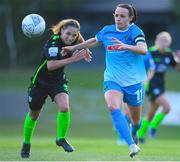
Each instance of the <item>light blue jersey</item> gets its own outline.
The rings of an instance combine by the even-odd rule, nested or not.
[[[151,70],[155,70],[155,64],[150,52],[148,50],[148,54],[147,52],[146,56],[142,56],[143,58],[146,70],[146,71]]]
[[[146,72],[142,56],[138,54],[131,51],[125,50],[112,50],[108,47],[112,47],[115,45],[112,41],[112,38],[116,38],[122,42],[126,44],[132,45],[136,45],[137,42],[141,41],[145,42],[144,33],[133,23],[132,23],[127,30],[123,31],[118,30],[115,25],[109,25],[104,27],[95,37],[98,42],[102,42],[105,48],[106,52],[106,69],[104,73],[104,81],[112,81],[118,83],[120,86],[125,87],[129,86],[134,85],[143,81],[146,80],[147,76],[146,77]]]

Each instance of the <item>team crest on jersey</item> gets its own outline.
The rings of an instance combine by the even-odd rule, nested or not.
[[[165,63],[168,64],[170,63],[170,58],[168,57],[165,58]]]
[[[30,102],[32,102],[32,97],[30,95],[28,98],[29,103]]]
[[[58,47],[50,47],[48,50],[49,55],[53,57],[57,56],[58,52]]]

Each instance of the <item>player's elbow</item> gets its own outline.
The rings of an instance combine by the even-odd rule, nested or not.
[[[146,55],[148,51],[147,48],[145,48],[143,49],[141,54]]]
[[[139,54],[146,55],[148,51],[147,49],[147,46],[142,46],[144,47],[141,47],[139,52],[141,53]]]
[[[138,45],[138,49],[140,50],[139,53],[143,55],[146,55],[148,51],[147,46],[145,43],[141,43],[141,41]]]

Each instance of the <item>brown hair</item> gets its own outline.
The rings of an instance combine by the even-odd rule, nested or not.
[[[126,8],[129,12],[129,17],[133,17],[133,20],[132,18],[131,23],[136,21],[137,19],[137,11],[136,10],[132,5],[128,4],[118,4],[116,7],[116,8],[121,7],[122,8]]]
[[[74,19],[66,19],[59,21],[57,24],[53,25],[51,29],[54,35],[55,34],[60,34],[62,28],[63,29],[64,29],[70,26],[73,27],[74,27],[80,30],[80,23],[76,20]],[[78,41],[78,42],[82,42],[83,41],[82,34],[81,36],[80,31],[78,33],[78,39],[77,37]]]

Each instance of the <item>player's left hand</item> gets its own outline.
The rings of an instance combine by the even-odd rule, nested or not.
[[[126,48],[126,44],[122,43],[121,41],[116,38],[113,37],[112,39],[113,40],[111,41],[117,45],[117,49],[115,50],[125,50]]]

